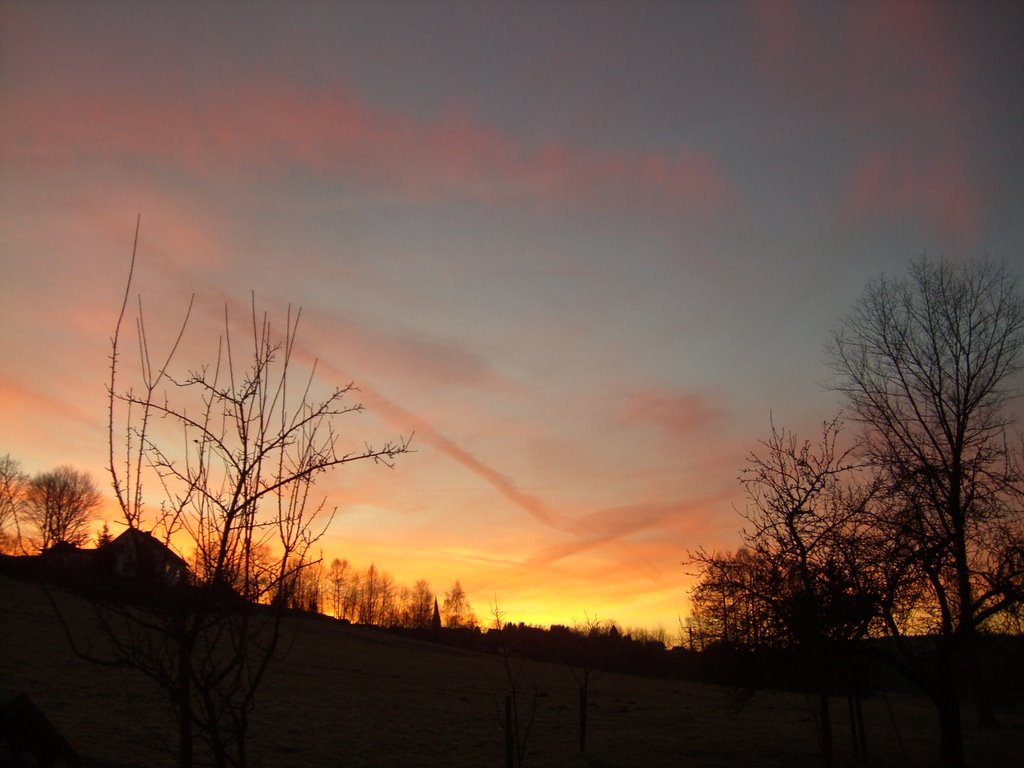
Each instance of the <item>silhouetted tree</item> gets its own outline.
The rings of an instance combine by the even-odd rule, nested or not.
[[[393,577],[388,572],[381,572],[379,583],[379,611],[377,623],[381,626],[390,627],[399,625],[397,597],[397,589]]]
[[[242,353],[225,308],[224,332],[213,360],[179,374],[172,371],[192,306],[163,362],[153,362],[140,306],[136,320],[138,360],[133,385],[122,388],[121,336],[135,265],[134,247],[124,301],[113,335],[109,391],[110,470],[117,503],[128,527],[150,529],[163,543],[186,543],[195,550],[193,582],[135,595],[130,605],[120,596],[95,603],[111,647],[110,655],[86,654],[101,662],[131,665],[156,681],[172,701],[178,721],[180,766],[192,768],[198,744],[204,744],[216,766],[247,766],[246,737],[257,690],[278,649],[284,600],[271,600],[313,562],[308,555],[332,518],[332,510],[314,499],[313,486],[323,472],[350,462],[368,460],[388,464],[408,447],[404,441],[343,452],[334,425],[339,417],[362,410],[348,399],[356,391],[352,385],[325,391],[315,380],[316,364],[300,373],[296,342],[298,315],[289,311],[279,332],[252,307],[249,325],[251,347]],[[158,488],[164,500],[159,505],[148,505],[144,488]]]
[[[819,442],[800,441],[795,434],[772,427],[772,433],[749,458],[741,476],[748,498],[742,548],[733,555],[710,555],[700,550],[694,557],[701,574],[692,594],[696,625],[718,642],[746,648],[794,648],[809,665],[819,695],[819,725],[822,765],[832,765],[833,755],[829,694],[834,686],[837,663],[849,650],[849,644],[867,635],[878,612],[881,598],[873,576],[867,505],[874,496],[874,487],[857,485],[854,478],[860,468],[853,462],[852,451],[838,448],[839,421],[825,422]]]
[[[580,755],[586,754],[590,686],[593,674],[603,660],[608,630],[596,617],[585,616],[584,622],[575,622],[573,631],[560,634],[562,659],[569,668],[578,686],[579,704],[578,750]]]
[[[359,582],[358,621],[363,624],[376,625],[380,617],[381,576],[375,564],[371,563],[367,568]]]
[[[536,673],[530,670],[526,654],[517,641],[520,633],[516,629],[524,629],[522,624],[517,628],[505,621],[505,612],[499,607],[496,595],[491,610],[494,629],[502,639],[497,650],[505,671],[508,688],[503,700],[504,708],[498,707],[498,719],[502,726],[505,737],[505,768],[523,765],[527,752],[529,740],[536,717],[541,690]],[[446,605],[451,601],[464,601],[461,585],[457,580],[450,591],[446,595]],[[532,694],[525,706],[521,699],[524,684],[532,681]],[[435,627],[439,627],[439,619],[435,603]],[[472,622],[475,627],[475,615]]]
[[[29,476],[21,470],[21,463],[7,454],[0,459],[0,552],[16,552],[21,549],[22,543],[19,516],[25,500],[25,495],[29,482]]]
[[[446,592],[442,609],[446,628],[475,627],[477,620],[466,595],[459,581],[457,579],[450,590]]]
[[[354,621],[358,620],[358,608],[360,600],[362,575],[357,571],[353,571],[347,581],[344,592],[342,617]]]
[[[94,511],[102,500],[100,494],[88,473],[82,472],[66,465],[47,472],[40,473],[33,477],[25,490],[24,503],[24,518],[36,531],[35,543],[40,552],[60,543],[65,543],[79,546],[87,540]]]
[[[709,553],[701,550],[693,557],[698,566],[699,577],[691,592],[691,618],[688,635],[692,649],[703,650],[715,645],[751,648],[776,645],[779,641],[779,630],[768,601],[772,593],[761,586],[767,579],[762,572],[768,564],[762,561],[748,548],[742,547],[734,553]]]
[[[407,626],[414,629],[430,629],[435,599],[428,582],[423,579],[418,579],[410,592],[407,604],[407,613],[408,617]]]
[[[349,565],[347,560],[335,558],[331,563],[327,578],[330,591],[330,610],[336,618],[347,618],[344,614],[344,597]]]
[[[307,557],[294,560],[287,566],[288,578],[275,582],[268,600],[272,603],[293,610],[317,613],[320,609],[323,576],[322,561],[320,557]]]
[[[1019,278],[1004,265],[992,262],[936,263],[923,259],[912,263],[906,278],[875,278],[833,333],[829,359],[836,376],[833,386],[845,396],[848,416],[862,427],[859,453],[876,473],[886,503],[876,505],[875,524],[887,546],[878,559],[890,598],[884,617],[892,637],[923,632],[936,637],[934,663],[926,669],[904,643],[903,668],[935,702],[940,720],[942,761],[953,766],[963,764],[959,677],[964,672],[972,682],[979,718],[985,724],[993,719],[978,657],[978,634],[992,619],[1021,601],[1024,578],[1020,460],[1013,447],[1020,409],[1012,404],[1020,394],[1020,375],[1024,345],[1024,305]]]
[[[324,572],[322,554],[310,560],[306,566],[298,570],[296,574],[296,589],[292,607],[313,613],[320,613],[323,607],[323,594]]]
[[[773,428],[771,437],[761,443],[761,450],[752,454],[742,475],[749,502],[745,515],[749,525],[742,533],[757,565],[744,589],[767,611],[769,634],[783,644],[797,648],[811,663],[818,687],[822,764],[831,767],[833,759],[829,694],[834,684],[835,664],[850,642],[864,637],[877,613],[878,599],[866,572],[864,537],[867,526],[864,510],[873,493],[855,489],[851,475],[857,468],[852,462],[851,451],[838,449],[839,422],[825,423],[818,444],[798,440],[795,434]]]

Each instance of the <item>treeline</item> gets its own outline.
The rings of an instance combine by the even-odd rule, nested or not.
[[[344,558],[335,558],[328,564],[319,559],[294,570],[294,575],[284,587],[286,604],[290,608],[328,615],[347,622],[378,626],[411,629],[432,629],[436,608],[441,626],[453,629],[478,627],[478,619],[459,580],[440,596],[435,594],[426,579],[420,579],[411,585],[397,583],[390,573],[372,563],[364,569],[355,568]]]
[[[685,642],[684,634],[672,637],[662,625],[651,627],[624,627],[614,620],[601,621],[589,617],[575,626],[555,625],[548,627],[506,621],[505,612],[492,605],[485,621],[479,618],[458,578],[444,594],[435,594],[426,579],[419,579],[411,585],[397,583],[389,572],[372,563],[364,569],[355,568],[345,558],[334,558],[329,563],[323,558],[297,569],[284,598],[288,608],[316,613],[352,623],[399,629],[433,629],[435,603],[441,628],[471,630],[490,637],[497,628],[514,640],[516,651],[540,660],[554,660],[550,649],[560,645],[544,638],[563,636],[567,633],[586,636],[595,644],[604,636],[612,642],[636,643],[664,650],[677,643]],[[493,639],[487,643],[472,643],[479,649],[492,650]]]

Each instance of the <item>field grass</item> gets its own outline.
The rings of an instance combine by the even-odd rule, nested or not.
[[[501,658],[401,638],[366,628],[342,626],[331,621],[308,619],[297,624],[289,656],[273,668],[260,692],[250,746],[252,764],[269,768],[297,766],[504,766],[504,737],[498,713],[509,685]],[[537,712],[524,765],[533,766],[812,766],[818,764],[813,703],[802,695],[765,692],[746,695],[727,688],[606,673],[592,678],[587,758],[577,755],[578,698],[575,680],[567,667],[527,662],[522,671],[520,702],[526,708],[536,701]],[[131,670],[101,668],[73,655],[41,587],[0,575],[0,688],[27,692],[74,747],[97,766],[173,766],[174,723],[158,689]],[[864,702],[871,766],[929,766],[937,760],[937,737],[932,708],[921,698],[891,695]],[[1024,715],[1002,711],[1003,728],[979,732],[965,716],[968,763],[984,767],[1019,765],[1024,739]],[[59,592],[56,597],[78,638],[90,639],[88,604]],[[844,701],[834,701],[837,766],[854,765]]]

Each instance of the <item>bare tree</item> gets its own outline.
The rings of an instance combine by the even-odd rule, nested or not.
[[[295,561],[293,566],[289,567],[290,577],[281,583],[271,600],[277,602],[290,609],[314,613],[320,612],[322,608],[323,583],[324,579],[322,563],[322,557],[308,556],[304,559]]]
[[[9,553],[20,551],[22,544],[22,540],[19,519],[19,513],[23,506],[29,481],[28,475],[22,471],[20,462],[7,454],[0,459],[0,552]]]
[[[978,634],[989,622],[1021,601],[1024,582],[1020,463],[1014,452],[1012,428],[1021,411],[1012,405],[1020,393],[1020,375],[1024,345],[1024,305],[1019,278],[1004,265],[992,262],[936,263],[923,259],[912,263],[906,278],[876,278],[834,331],[830,351],[835,388],[845,396],[848,417],[862,426],[861,454],[877,474],[886,496],[874,522],[889,546],[884,562],[889,595],[886,622],[894,638],[922,630],[936,637],[934,663],[926,670],[907,652],[905,668],[936,703],[940,724],[942,761],[956,766],[963,763],[959,678],[965,672],[971,681],[981,722],[993,721],[978,656]]]
[[[776,639],[799,650],[811,665],[816,682],[819,702],[818,723],[823,766],[833,765],[832,732],[829,698],[835,684],[836,662],[848,652],[849,643],[866,636],[877,613],[878,597],[867,565],[867,524],[865,510],[874,489],[859,490],[852,481],[856,469],[851,450],[841,450],[837,445],[840,428],[838,420],[824,423],[819,442],[800,441],[795,434],[772,427],[771,437],[761,442],[761,450],[752,454],[741,477],[748,494],[744,540],[758,566],[744,588],[766,611],[769,629]]]
[[[79,546],[88,539],[90,534],[89,527],[96,509],[100,504],[101,496],[90,476],[69,466],[62,466],[48,472],[40,473],[33,477],[25,490],[24,503],[24,520],[36,530],[35,543],[39,551],[45,551],[60,542]]]
[[[506,621],[506,612],[500,609],[496,595],[490,608],[494,629],[503,637],[498,652],[503,664],[508,686],[503,702],[504,707],[498,706],[497,715],[505,735],[505,768],[523,765],[527,754],[530,737],[536,717],[542,687],[535,668],[531,669],[527,657],[517,645],[515,627]],[[445,604],[455,603],[460,610],[463,602],[468,607],[460,583],[456,581],[451,591],[446,593]],[[526,683],[531,683],[532,690],[528,702],[524,704],[520,697]],[[435,600],[435,630],[440,629],[439,616]],[[448,624],[452,627],[476,625],[475,617],[470,613],[474,624]]]
[[[565,633],[561,638],[562,642],[561,654],[564,662],[568,667],[578,686],[579,723],[578,738],[578,750],[580,755],[584,755],[586,751],[589,705],[589,696],[592,678],[597,667],[601,662],[606,660],[604,652],[609,629],[612,625],[585,614],[583,622],[574,622],[573,631]]]
[[[733,555],[710,555],[702,551],[690,557],[698,564],[699,579],[691,595],[698,627],[726,645],[756,648],[793,648],[808,666],[818,694],[818,724],[822,764],[829,767],[834,761],[829,695],[836,682],[837,663],[849,653],[849,644],[867,634],[877,613],[879,597],[870,567],[866,506],[873,496],[873,487],[859,488],[854,481],[857,468],[850,451],[838,448],[839,421],[825,422],[819,442],[800,441],[795,434],[772,426],[772,433],[749,458],[741,476],[748,498],[742,548]]]
[[[374,625],[378,623],[380,616],[381,575],[375,564],[371,563],[367,568],[359,584],[358,619],[360,623]]]
[[[100,662],[131,665],[154,679],[167,694],[179,721],[178,758],[182,768],[191,768],[201,746],[217,766],[247,766],[246,738],[257,689],[278,652],[285,600],[273,600],[313,564],[312,549],[333,517],[333,510],[314,496],[314,483],[325,471],[356,461],[390,462],[407,449],[407,440],[343,451],[335,425],[340,417],[360,411],[352,385],[326,390],[316,381],[316,363],[301,372],[295,340],[299,317],[289,309],[280,332],[253,305],[249,325],[251,346],[245,351],[237,344],[229,314],[225,308],[224,331],[213,360],[176,373],[176,363],[192,305],[166,357],[153,362],[140,302],[135,325],[139,355],[132,386],[122,387],[122,333],[135,264],[134,247],[125,300],[112,340],[109,397],[110,473],[124,521],[129,527],[149,530],[167,545],[193,551],[196,567],[189,583],[153,584],[133,591],[123,584],[111,599],[96,600],[97,615],[105,629],[110,649],[78,649]]]
[[[696,564],[698,579],[690,592],[691,618],[687,633],[691,650],[704,650],[715,645],[750,648],[777,645],[779,641],[779,630],[768,600],[772,595],[770,590],[760,587],[769,579],[763,571],[771,564],[762,561],[748,548],[742,547],[734,553],[708,552],[701,550],[691,556],[690,562]]]
[[[361,574],[357,571],[353,571],[346,583],[343,595],[342,614],[342,618],[348,619],[354,621],[358,620],[358,611],[361,599],[362,585],[362,579]]]
[[[427,581],[419,578],[414,585],[410,592],[408,603],[408,627],[416,629],[430,629],[435,598]]]
[[[389,572],[381,572],[379,581],[378,616],[378,625],[385,627],[393,627],[399,624],[397,597],[397,589],[394,579]]]
[[[442,609],[445,619],[445,626],[449,628],[472,627],[476,626],[477,620],[466,595],[459,581],[457,579],[450,590],[446,592]]]
[[[343,609],[344,601],[344,594],[348,573],[349,565],[347,560],[335,558],[331,563],[327,578],[329,587],[331,613],[337,618],[345,618]]]

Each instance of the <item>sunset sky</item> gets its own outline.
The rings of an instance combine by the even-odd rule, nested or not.
[[[425,577],[440,594],[459,578],[482,619],[495,596],[512,621],[571,623],[587,616],[673,630],[688,611],[687,549],[736,547],[744,499],[737,477],[746,456],[775,423],[809,434],[840,405],[827,383],[824,349],[830,330],[873,275],[901,273],[915,256],[963,258],[985,255],[1024,265],[1024,4],[1019,3],[429,2],[168,3],[1,3],[0,23],[0,455],[10,452],[31,473],[67,463],[89,471],[107,493],[105,384],[110,341],[140,213],[138,284],[155,344],[170,334],[194,291],[197,304],[182,360],[189,362],[229,306],[247,308],[251,295],[278,320],[289,303],[303,308],[300,344],[320,361],[324,384],[358,383],[367,412],[340,420],[341,439],[355,447],[415,432],[412,448],[395,466],[342,468],[320,485],[339,512],[322,544],[324,556],[388,570],[401,584]]]

